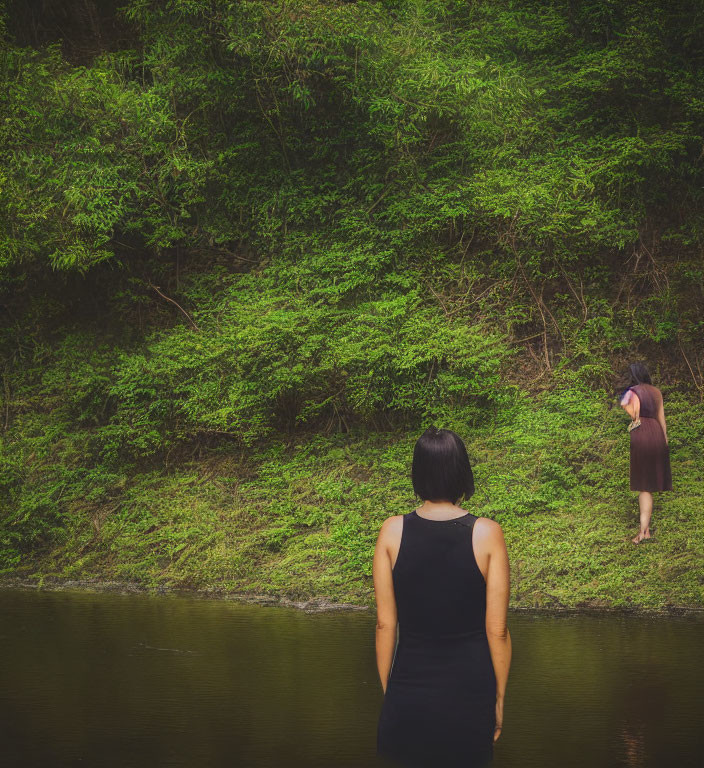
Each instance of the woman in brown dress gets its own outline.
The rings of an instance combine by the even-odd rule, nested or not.
[[[629,368],[629,376],[630,382],[626,390],[621,394],[620,403],[631,417],[630,438],[630,490],[639,492],[640,531],[632,540],[635,545],[651,538],[650,524],[653,506],[653,491],[672,491],[672,484],[667,431],[663,405],[663,399],[660,390],[652,385],[651,378],[645,365],[641,363],[632,363]]]

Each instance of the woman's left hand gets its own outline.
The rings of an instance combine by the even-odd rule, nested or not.
[[[494,736],[494,742],[496,742],[500,736],[502,731],[503,715],[503,700],[497,699],[496,704],[496,714]]]

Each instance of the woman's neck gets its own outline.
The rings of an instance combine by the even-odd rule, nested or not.
[[[458,514],[465,514],[466,510],[451,502],[447,501],[433,501],[425,500],[422,505],[418,507],[416,511],[422,516],[429,518],[446,519],[458,516]]]

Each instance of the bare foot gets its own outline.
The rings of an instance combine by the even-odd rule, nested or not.
[[[645,538],[646,538],[643,534],[639,532],[637,536],[632,539],[633,544],[638,544]]]

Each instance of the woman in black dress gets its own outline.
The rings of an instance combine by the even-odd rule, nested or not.
[[[474,492],[474,482],[465,447],[455,432],[429,428],[415,445],[411,475],[414,491],[425,502],[413,512],[388,518],[381,527],[374,556],[373,570],[377,610],[376,646],[377,662],[384,698],[377,729],[377,752],[404,765],[449,768],[487,765],[493,757],[493,744],[502,730],[504,697],[511,656],[511,641],[506,622],[509,596],[509,562],[501,528],[496,522],[469,514],[457,504]]]
[[[630,489],[639,493],[640,530],[632,540],[636,545],[651,538],[650,524],[653,507],[653,491],[672,491],[672,483],[667,432],[662,395],[659,389],[652,385],[651,378],[645,364],[635,363],[629,366],[629,383],[625,391],[620,394],[620,404],[631,417],[630,436]]]

